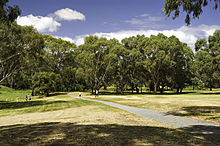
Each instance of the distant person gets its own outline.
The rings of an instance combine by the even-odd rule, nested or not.
[[[31,98],[30,93],[28,96],[28,99],[30,102]]]
[[[81,97],[81,92],[79,92],[79,97]]]
[[[28,96],[26,94],[26,101],[28,101]]]
[[[96,90],[95,93],[95,97],[98,97],[98,90]]]

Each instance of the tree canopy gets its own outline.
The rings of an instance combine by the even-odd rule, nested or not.
[[[204,7],[205,7],[212,2],[214,2],[213,7],[215,9],[217,9],[220,2],[220,0],[166,0],[165,3],[163,11],[167,17],[171,17],[170,16],[173,12],[172,18],[175,19],[178,17],[181,11],[186,12],[185,21],[186,24],[189,25],[191,21],[191,18],[196,19],[196,18],[199,19],[199,17],[203,12]]]
[[[220,30],[217,30],[211,37],[210,35],[207,42],[205,39],[199,39],[195,44],[196,51],[195,56],[195,61],[194,65],[196,69],[196,73],[197,77],[201,79],[206,87],[209,87],[211,91],[213,87],[218,87],[220,82],[220,72],[219,68],[220,56]]]
[[[195,54],[186,44],[182,42],[175,36],[168,37],[161,33],[147,37],[143,35],[139,35],[125,38],[120,42],[115,39],[108,39],[103,37],[91,36],[86,37],[83,45],[77,46],[73,43],[52,36],[47,34],[41,34],[30,26],[19,26],[14,20],[21,13],[18,7],[11,7],[7,5],[8,0],[4,0],[0,2],[0,57],[0,82],[13,88],[20,89],[32,89],[32,94],[40,94],[48,96],[50,92],[61,91],[81,91],[90,89],[92,91],[114,86],[117,93],[122,93],[127,90],[135,91],[139,94],[139,89],[146,87],[155,94],[159,91],[162,93],[166,87],[171,90],[176,89],[177,93],[181,93],[183,88],[190,85],[210,88],[210,90],[215,87],[220,87],[220,30],[215,31],[213,35],[209,36],[208,40],[204,39],[199,39],[195,44]],[[191,12],[195,13],[195,17],[199,16],[201,12],[201,5],[207,5],[208,1],[204,0],[177,1],[167,0],[166,3],[165,12],[169,17],[172,12],[176,10],[175,18],[179,15],[180,6],[183,5],[189,16]],[[216,8],[219,1],[216,0]],[[200,13],[195,12],[198,8]]]
[[[8,1],[9,0],[1,0],[0,3],[0,20],[2,24],[3,22],[6,23],[13,22],[21,13],[21,12],[20,8],[16,5],[14,7],[12,6],[7,5]]]

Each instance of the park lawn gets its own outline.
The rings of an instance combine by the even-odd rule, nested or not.
[[[32,92],[29,90],[14,90],[9,88],[3,87],[1,88],[0,89],[0,117],[5,116],[9,116],[21,114],[39,112],[45,112],[49,111],[60,110],[68,108],[79,107],[89,105],[97,105],[101,103],[95,103],[90,101],[86,101],[72,98],[65,93],[55,93],[48,97],[43,97],[35,96],[31,97],[31,101],[26,101],[26,95],[30,94]],[[102,108],[104,110],[108,110],[108,106],[103,105]],[[113,111],[115,110],[110,109]]]
[[[154,121],[144,118],[138,116],[125,111],[102,104],[73,98],[64,94],[64,93],[42,98],[36,97],[32,97],[32,100],[28,102],[25,101],[25,95],[31,91],[18,91],[14,90],[12,91],[1,91],[0,98],[1,104],[0,115],[1,113],[0,122],[0,145],[216,145],[216,143],[207,139],[202,136],[166,126]]]
[[[217,123],[220,123],[220,95],[218,91],[199,91],[195,92],[186,92],[183,94],[179,94],[169,93],[154,95],[149,93],[141,94],[118,95],[112,95],[112,93],[109,95],[101,95],[101,92],[98,98],[95,99],[100,100],[112,102],[124,105],[133,106],[133,107],[150,109],[170,114],[182,116],[186,116],[199,119]],[[94,98],[94,96],[89,93],[83,93],[86,97],[90,98]]]

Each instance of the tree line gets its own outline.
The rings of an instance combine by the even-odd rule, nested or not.
[[[162,34],[148,36],[140,35],[125,38],[120,42],[115,39],[100,38],[96,36],[89,36],[84,39],[84,44],[77,46],[73,43],[52,37],[51,35],[38,33],[33,27],[29,26],[22,27],[16,24],[15,20],[20,13],[18,6],[12,7],[6,5],[7,0],[3,0],[1,5],[0,18],[1,18],[0,27],[0,83],[16,89],[32,89],[32,95],[38,94],[49,95],[50,92],[57,91],[82,91],[90,89],[92,92],[101,88],[106,88],[110,86],[114,86],[117,93],[122,93],[129,89],[138,93],[142,87],[146,87],[155,93],[158,91],[163,92],[165,88],[176,89],[177,93],[181,93],[184,87],[188,86],[207,87],[211,90],[216,87],[220,87],[220,30],[215,31],[213,35],[209,36],[208,40],[204,39],[199,39],[195,44],[195,54],[186,44],[182,42],[175,36],[168,37]]]

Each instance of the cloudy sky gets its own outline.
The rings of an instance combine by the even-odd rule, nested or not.
[[[33,25],[39,32],[49,34],[55,37],[59,37],[77,44],[78,45],[82,44],[85,37],[89,35],[96,35],[100,37],[115,38],[119,40],[128,37],[139,34],[144,34],[145,36],[156,35],[159,33],[163,33],[168,36],[175,35],[183,42],[187,43],[192,49],[196,40],[200,38],[206,38],[213,33],[216,29],[220,29],[220,9],[214,11],[212,2],[204,11],[199,20],[192,20],[190,27],[184,24],[185,14],[181,14],[176,20],[172,20],[172,18],[167,19],[162,12],[164,4],[164,0],[10,0],[9,5],[19,5],[23,13],[17,18],[17,23],[24,26],[27,25]]]

